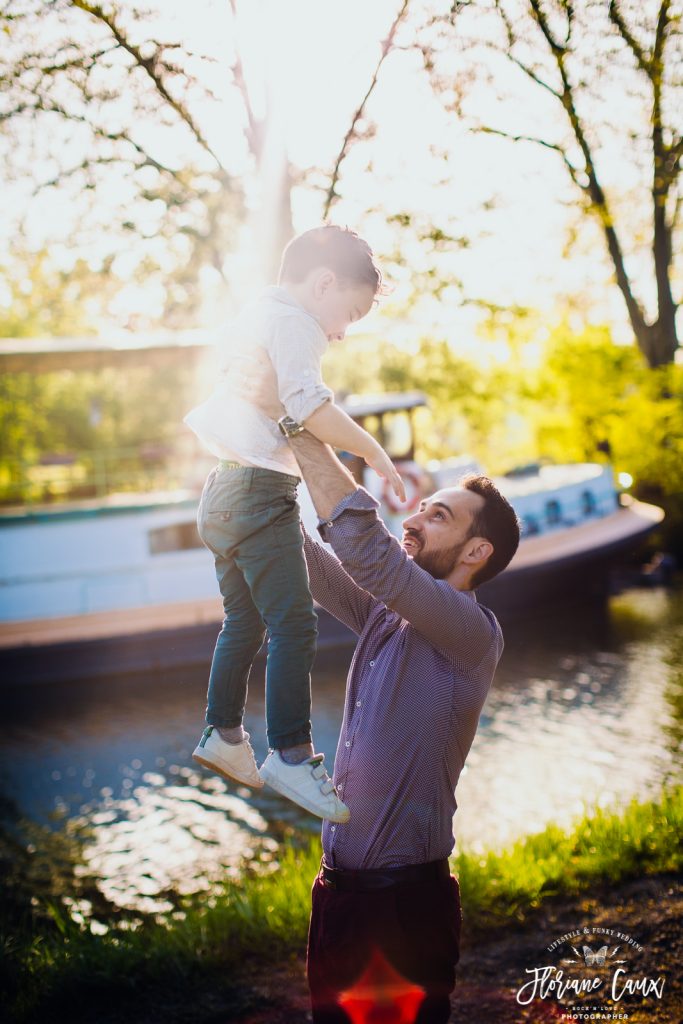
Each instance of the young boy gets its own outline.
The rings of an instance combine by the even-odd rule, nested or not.
[[[338,823],[349,820],[349,812],[338,796],[311,739],[310,673],[315,653],[317,622],[308,585],[296,495],[300,472],[286,439],[304,427],[324,442],[357,454],[391,483],[399,498],[405,499],[401,478],[381,446],[338,407],[321,377],[321,357],[329,342],[342,339],[348,326],[369,312],[382,283],[368,244],[351,231],[329,225],[300,234],[284,250],[278,287],[271,287],[241,313],[231,327],[223,353],[223,376],[212,396],[184,419],[220,462],[206,481],[197,513],[200,538],[213,553],[226,616],[214,652],[209,681],[205,731],[193,755],[198,762],[229,778],[259,789],[265,783],[318,816]],[[244,397],[235,395],[234,368],[242,357],[269,357],[277,376],[279,396],[287,414],[276,425]],[[266,716],[269,753],[259,772],[248,737],[242,726],[250,669],[267,630],[269,641],[266,668]]]

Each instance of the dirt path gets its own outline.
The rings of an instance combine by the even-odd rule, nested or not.
[[[546,948],[562,935],[577,929],[612,929],[633,937],[642,947],[642,953],[611,937],[603,936],[611,949],[621,944],[619,955],[625,959],[620,988],[626,978],[665,978],[661,1000],[652,993],[645,999],[641,992],[626,994],[616,1003],[611,1003],[611,985],[616,966],[574,968],[574,976],[603,978],[604,997],[597,993],[580,999],[575,1007],[607,1007],[631,1024],[682,1024],[683,1015],[683,881],[675,875],[661,875],[598,891],[572,900],[555,901],[537,913],[532,922],[521,928],[511,928],[476,939],[465,934],[450,1024],[544,1024],[572,1020],[562,1015],[567,1010],[553,998],[535,998],[526,1006],[516,1001],[516,992],[530,979],[525,970],[549,964],[564,970],[566,978],[572,976],[572,966],[560,964],[563,957],[573,956],[568,943],[550,953]],[[254,971],[244,977],[246,1004],[260,1004],[258,1008],[231,1017],[238,1024],[305,1024],[311,1020],[301,957],[273,971]],[[602,943],[599,933],[585,938],[595,952]]]

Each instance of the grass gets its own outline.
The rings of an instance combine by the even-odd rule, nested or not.
[[[683,787],[675,787],[663,792],[658,800],[644,802],[633,800],[619,811],[593,810],[575,823],[571,830],[565,831],[552,824],[541,832],[522,838],[504,851],[478,857],[466,852],[455,858],[454,870],[459,878],[463,905],[474,926],[500,925],[513,921],[521,922],[544,900],[556,895],[569,896],[586,890],[597,884],[615,883],[645,875],[680,870],[683,865],[683,848],[680,839],[683,829]]]
[[[166,917],[135,922],[112,919],[105,934],[96,934],[84,923],[73,920],[60,898],[35,901],[3,929],[4,964],[0,977],[15,1021],[28,1022],[44,1017],[48,1009],[52,1020],[59,1020],[59,1007],[71,1007],[69,1018],[78,1019],[77,1008],[94,999],[101,1011],[97,1019],[111,1019],[103,1011],[143,1000],[160,991],[167,1000],[177,993],[214,986],[225,992],[235,987],[234,970],[237,964],[280,961],[303,950],[307,931],[310,886],[318,868],[320,849],[317,840],[303,849],[283,848],[276,870],[247,870],[239,880],[231,881],[202,899],[183,900],[180,910]],[[571,895],[603,883],[680,869],[683,865],[680,837],[683,830],[683,786],[665,791],[657,801],[633,802],[615,813],[596,809],[565,831],[551,824],[543,832],[521,839],[505,851],[481,855],[461,851],[453,860],[453,871],[459,878],[467,927],[476,930],[522,921],[551,896]],[[146,1019],[141,1011],[128,1021]]]

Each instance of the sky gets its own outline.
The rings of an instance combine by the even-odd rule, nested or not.
[[[585,225],[568,259],[564,246],[576,220],[575,194],[557,154],[534,146],[477,134],[435,100],[414,52],[393,53],[385,64],[368,110],[378,129],[373,141],[356,145],[344,165],[340,189],[342,196],[331,219],[360,230],[379,254],[391,247],[393,236],[386,219],[410,207],[429,221],[470,237],[471,246],[441,260],[463,284],[463,293],[449,289],[439,302],[423,301],[393,326],[386,322],[397,310],[425,256],[405,241],[406,266],[394,274],[392,298],[363,324],[361,329],[408,335],[418,329],[452,335],[463,347],[475,348],[480,309],[461,301],[462,294],[504,306],[532,306],[550,317],[572,297],[586,317],[611,322],[617,341],[630,338],[622,299],[611,279],[598,227]],[[240,98],[226,86],[226,68],[237,39],[256,112],[262,111],[267,93],[277,109],[281,140],[296,167],[331,167],[353,111],[366,89],[379,55],[379,45],[398,9],[400,0],[345,0],[241,0],[236,35],[227,0],[165,0],[159,7],[159,37],[180,37],[189,48],[215,57],[214,86],[225,100],[201,112],[203,126],[228,170],[253,182],[243,131]],[[553,117],[542,91],[523,88],[518,76],[497,66],[498,87],[480,83],[470,88],[465,107],[472,116],[547,128]],[[58,202],[52,193],[32,199],[27,222],[30,244],[68,234],[69,223],[78,217],[78,203]],[[608,186],[626,194],[635,187],[632,167],[607,134],[601,171]],[[301,186],[292,193],[295,230],[304,230],[321,222],[321,193]],[[608,113],[628,109],[616,83],[604,80],[600,100]],[[634,255],[631,262],[639,293],[647,299],[652,276],[646,263]],[[159,145],[178,159],[185,136],[159,130]],[[133,286],[126,301],[142,304],[159,301],[152,291]],[[4,201],[6,210],[19,194],[7,190]],[[244,254],[233,265],[248,266]],[[445,160],[433,155],[435,149],[448,155]]]

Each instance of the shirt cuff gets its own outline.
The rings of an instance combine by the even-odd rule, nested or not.
[[[323,384],[312,390],[303,390],[294,395],[288,397],[283,403],[287,414],[298,423],[302,424],[316,411],[327,402],[334,400],[334,393]]]
[[[380,507],[380,503],[362,487],[359,486],[339,502],[327,519],[319,519],[318,530],[323,540],[328,541],[327,531],[335,525],[335,521],[345,512],[350,511],[362,512],[375,511]]]

